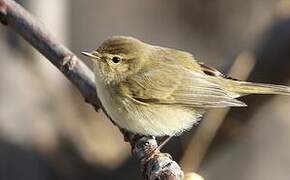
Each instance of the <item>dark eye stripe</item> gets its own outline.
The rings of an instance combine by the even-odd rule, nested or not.
[[[125,59],[123,60],[130,61],[135,60],[137,58],[127,58],[129,59]]]

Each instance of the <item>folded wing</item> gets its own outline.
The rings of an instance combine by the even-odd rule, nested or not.
[[[228,92],[219,85],[207,80],[206,76],[202,75],[199,73],[191,71],[181,66],[175,65],[165,65],[161,68],[151,69],[150,70],[141,72],[126,82],[127,84],[129,94],[132,98],[141,103],[152,104],[166,104],[179,105],[193,107],[199,107],[203,108],[214,107],[241,106],[246,106],[244,103],[235,99],[234,98],[233,94]]]

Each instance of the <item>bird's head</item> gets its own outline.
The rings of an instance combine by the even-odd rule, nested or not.
[[[136,39],[131,37],[121,36],[113,36],[104,41],[99,47],[98,49],[90,53],[86,52],[81,53],[91,58],[95,66],[95,70],[106,82],[111,83],[118,82],[133,74],[138,72],[142,68],[145,63],[146,59],[146,53],[150,47],[150,45],[144,43]]]

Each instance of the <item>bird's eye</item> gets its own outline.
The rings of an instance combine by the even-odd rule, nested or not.
[[[114,63],[118,63],[122,60],[120,58],[115,56],[115,57],[112,58],[112,60]]]

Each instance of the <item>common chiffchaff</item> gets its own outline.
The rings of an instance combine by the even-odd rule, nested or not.
[[[150,45],[131,37],[115,36],[104,41],[98,49],[90,53],[83,52],[83,54],[90,57],[94,63],[95,80],[98,95],[103,107],[112,120],[122,128],[135,133],[143,135],[163,136],[167,135],[171,136],[178,135],[184,131],[190,129],[193,125],[199,121],[206,109],[214,107],[246,106],[246,104],[236,99],[241,96],[251,94],[279,94],[290,95],[290,88],[285,86],[240,81],[227,78],[218,71],[214,69],[196,61],[190,53],[168,48]]]

